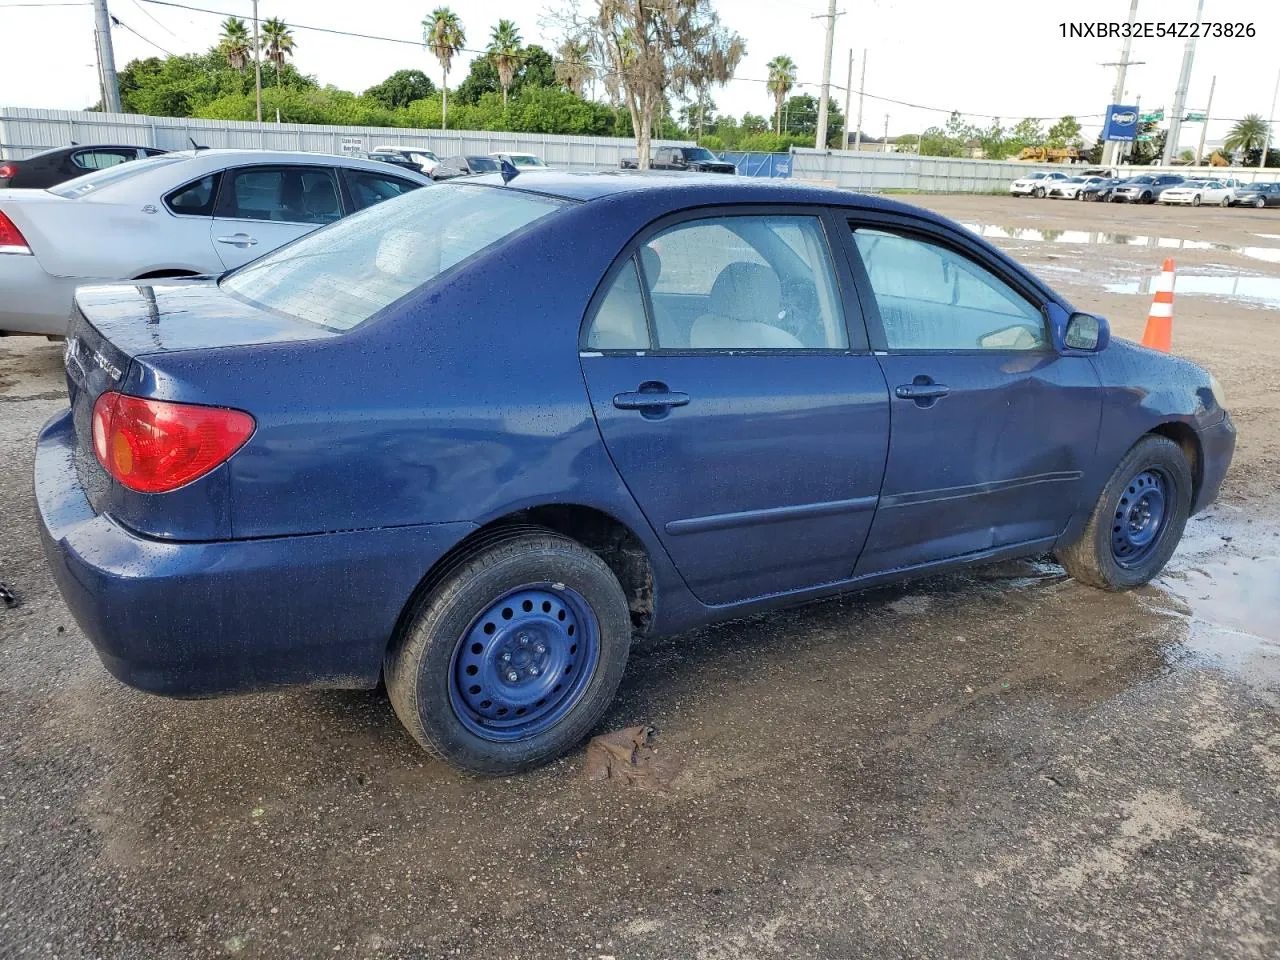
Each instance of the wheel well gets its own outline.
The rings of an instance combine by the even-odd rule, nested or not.
[[[1197,502],[1203,478],[1203,456],[1198,438],[1193,428],[1183,422],[1171,421],[1155,428],[1151,433],[1168,438],[1179,445],[1188,461],[1193,481],[1192,504]]]
[[[643,543],[630,528],[603,511],[579,505],[558,504],[525,509],[495,519],[467,536],[438,561],[420,583],[401,615],[396,631],[397,637],[420,599],[444,576],[476,551],[485,547],[495,534],[509,528],[532,525],[552,530],[578,542],[594,552],[610,567],[626,594],[633,627],[642,634],[648,630],[654,609],[654,586],[652,565]]]
[[[161,269],[147,272],[139,275],[133,279],[140,280],[190,277],[199,276],[197,272],[181,269]]]

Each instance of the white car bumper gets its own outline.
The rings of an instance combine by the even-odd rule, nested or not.
[[[34,256],[23,254],[0,254],[0,331],[10,333],[64,335],[71,315],[73,297],[76,286],[87,281],[76,278],[54,277],[45,271]]]
[[[1009,192],[1014,195],[1031,195],[1038,186],[1044,186],[1041,184],[1019,184],[1015,183],[1010,185]]]
[[[1164,204],[1192,204],[1192,196],[1166,196],[1162,194],[1157,201]]]

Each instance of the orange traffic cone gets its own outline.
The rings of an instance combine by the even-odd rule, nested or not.
[[[1143,346],[1168,353],[1171,349],[1175,273],[1174,258],[1165,258],[1161,274],[1156,283],[1154,294],[1144,334],[1141,342]]]

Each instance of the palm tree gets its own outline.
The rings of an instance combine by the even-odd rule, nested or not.
[[[578,39],[570,38],[563,41],[557,50],[558,58],[555,64],[555,76],[569,91],[580,97],[584,95],[586,83],[593,76],[594,72],[590,59],[590,51],[587,43]]]
[[[447,80],[452,58],[465,44],[465,32],[456,13],[444,6],[435,9],[422,24],[424,31],[424,44],[435,56],[442,66],[443,75],[442,92],[442,128],[447,130]]]
[[[492,30],[488,53],[492,60],[498,75],[503,94],[504,110],[508,100],[508,93],[521,58],[522,50],[522,40],[517,26],[512,20],[500,19],[496,27]]]
[[[1238,121],[1230,130],[1224,142],[1224,148],[1229,153],[1233,153],[1239,150],[1247,154],[1255,150],[1261,150],[1268,137],[1268,123],[1260,114],[1247,114],[1244,118]]]
[[[244,20],[234,17],[230,17],[223,22],[219,48],[227,60],[231,68],[243,74],[252,53],[249,31]]]
[[[276,65],[276,88],[280,87],[282,70],[288,57],[293,54],[296,45],[291,30],[285,22],[278,18],[272,18],[263,22],[262,27],[261,46],[268,59]]]
[[[773,94],[775,101],[775,132],[781,134],[781,127],[782,105],[795,82],[797,71],[797,66],[790,56],[782,55],[777,55],[766,65],[769,72],[766,86],[769,92]]]

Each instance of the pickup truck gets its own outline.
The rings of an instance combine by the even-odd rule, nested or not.
[[[699,147],[659,147],[650,165],[650,169],[663,170],[677,170],[731,174],[736,174],[737,170],[734,164],[718,159],[707,149]],[[637,158],[625,158],[620,161],[621,169],[638,169]]]

